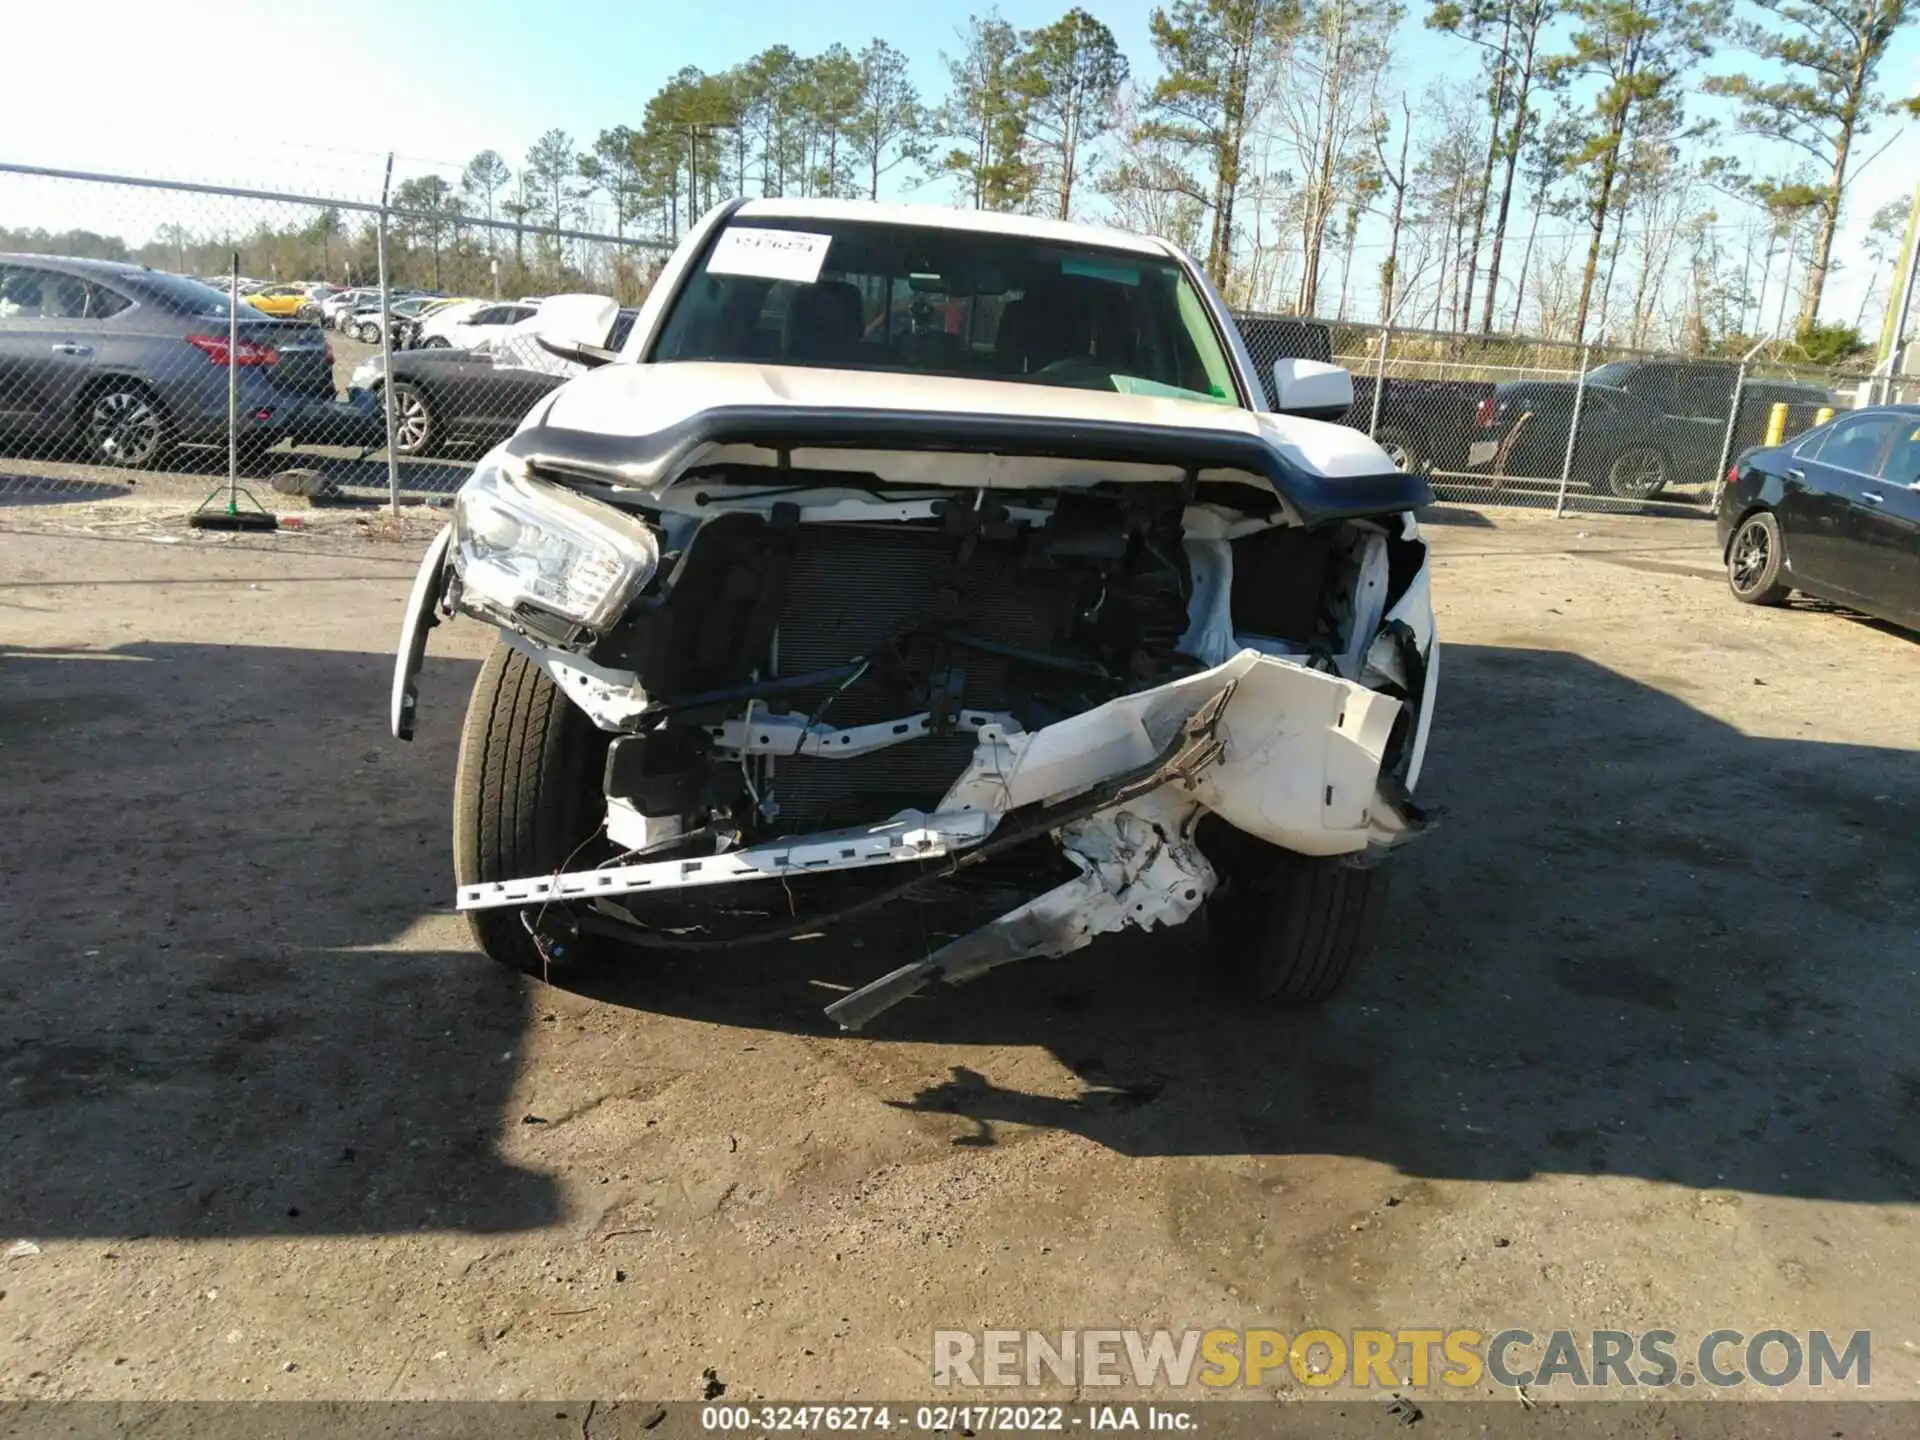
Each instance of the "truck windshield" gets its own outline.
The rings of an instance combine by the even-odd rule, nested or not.
[[[1615,388],[1622,388],[1638,367],[1632,362],[1626,361],[1613,361],[1595,367],[1587,373],[1587,383]]]
[[[673,302],[651,357],[654,362],[714,361],[862,370],[1021,382],[1239,404],[1231,368],[1202,298],[1175,262],[1154,256],[952,228],[813,218],[738,218],[719,235]]]

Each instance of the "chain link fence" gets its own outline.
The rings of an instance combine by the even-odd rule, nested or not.
[[[301,468],[340,488],[440,494],[457,487],[469,459],[510,432],[534,402],[576,370],[540,349],[531,337],[542,302],[550,295],[592,293],[619,303],[608,343],[619,343],[667,250],[654,240],[406,209],[375,199],[311,196],[0,165],[0,452],[9,460],[84,467],[94,480],[151,471],[225,476],[231,446],[243,477]]]
[[[379,197],[327,197],[0,165],[0,451],[9,459],[94,467],[79,479],[158,469],[224,476],[230,456],[247,477],[299,467],[338,487],[417,493],[451,492],[474,456],[511,432],[531,407],[577,369],[540,349],[532,335],[547,297],[591,292],[618,304],[606,343],[617,348],[669,247],[656,239],[578,231],[559,224],[402,209]],[[1733,455],[1773,434],[1794,435],[1834,411],[1902,394],[1861,374],[1784,365],[1764,346],[1739,361],[1690,359],[1611,346],[1362,326],[1242,311],[1237,318],[1266,385],[1278,356],[1340,362],[1352,371],[1356,399],[1343,422],[1372,436],[1404,467],[1429,474],[1443,501],[1617,511],[1708,506]]]
[[[1787,364],[1763,344],[1739,360],[1692,358],[1615,346],[1318,322],[1249,312],[1238,318],[1264,380],[1273,360],[1282,356],[1328,360],[1350,369],[1356,400],[1342,422],[1372,435],[1403,467],[1427,473],[1443,501],[1619,512],[1710,506],[1732,459],[1749,446],[1796,434],[1840,411],[1901,398],[1913,384],[1854,370]]]

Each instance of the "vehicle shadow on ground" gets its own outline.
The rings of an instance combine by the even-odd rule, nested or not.
[[[964,1064],[893,1103],[957,1117],[956,1145],[993,1145],[1004,1126],[1058,1126],[1130,1155],[1335,1153],[1384,1161],[1413,1176],[1515,1181],[1542,1172],[1631,1175],[1694,1186],[1857,1201],[1920,1200],[1920,1043],[1910,1023],[1920,997],[1912,940],[1920,920],[1920,769],[1908,751],[1746,736],[1674,698],[1569,653],[1451,645],[1424,798],[1447,809],[1441,827],[1397,860],[1390,920],[1380,954],[1333,1003],[1307,1013],[1268,1012],[1216,978],[1197,928],[1118,938],[1062,960],[1025,962],[908,1003],[841,1043],[1046,1046],[1080,1079],[1073,1098],[1011,1090]],[[897,906],[858,938],[807,941],[692,960],[634,954],[590,972],[572,987],[601,1000],[734,1025],[832,1034],[820,1007],[965,927],[937,902]]]
[[[5,454],[34,464],[36,473],[5,476],[23,494],[29,493],[28,482],[104,487],[101,494],[74,494],[67,499],[108,499],[154,476],[205,479],[211,487],[225,482],[228,472],[228,454],[222,446],[180,445],[167,454],[158,469],[136,469],[92,463],[75,454],[71,445],[55,440],[10,440]],[[319,446],[282,446],[239,457],[238,480],[256,490],[284,470],[314,471],[342,488],[386,494],[390,484],[384,450],[365,453],[355,447]],[[398,466],[401,492],[407,495],[450,495],[465,481],[480,450],[438,458],[403,459]]]
[[[839,1045],[1037,1046],[1055,1053],[1081,1087],[1068,1099],[997,1084],[991,1050],[885,1097],[907,1109],[951,1115],[956,1146],[994,1146],[1018,1126],[1069,1129],[1126,1156],[1336,1153],[1380,1160],[1410,1175],[1515,1181],[1540,1172],[1637,1175],[1695,1186],[1861,1201],[1920,1199],[1920,1058],[1911,1025],[1920,862],[1907,820],[1920,804],[1910,752],[1747,737],[1675,699],[1568,654],[1454,645],[1425,797],[1449,808],[1441,828],[1404,856],[1384,950],[1339,999],[1311,1014],[1271,1014],[1210,977],[1200,929],[1118,939],[1064,960],[1029,962],[905,1005]],[[531,1229],[560,1218],[557,1181],[514,1165],[498,1149],[537,994],[471,953],[445,907],[447,788],[471,662],[435,657],[423,675],[422,713],[447,717],[406,749],[384,736],[388,659],[370,653],[150,643],[82,654],[0,647],[0,1139],[0,1235],[201,1236]],[[832,1035],[820,1007],[961,928],[959,910],[936,896],[850,934],[697,960],[634,956],[587,973],[571,988],[609,1003],[740,1027]]]
[[[0,473],[0,509],[20,507],[84,503],[123,498],[130,493],[128,487],[103,481],[69,479],[30,474],[26,475]]]
[[[384,498],[389,488],[389,477],[384,453],[363,457],[357,452],[303,450],[272,450],[262,457],[268,475],[290,469],[311,470],[347,490],[375,492]],[[405,459],[398,468],[401,492],[406,495],[452,495],[471,473],[472,463],[453,459]]]
[[[81,654],[0,646],[0,1034],[0,1235],[77,1236],[389,1233],[424,1228],[495,1232],[540,1227],[560,1214],[554,1182],[503,1160],[494,1149],[529,1018],[521,981],[465,950],[458,921],[420,917],[445,905],[451,885],[445,841],[454,726],[401,748],[383,733],[390,659],[359,652],[151,643]],[[425,703],[458,715],[474,665],[437,658],[423,678]]]
[[[1785,603],[1788,608],[1837,617],[1882,634],[1911,643],[1920,642],[1920,632],[1854,609],[1844,604],[1809,595],[1803,592],[1796,592]]]
[[[1483,529],[1496,529],[1494,521],[1467,503],[1445,500],[1437,501],[1418,511],[1416,518],[1421,526],[1440,526]]]

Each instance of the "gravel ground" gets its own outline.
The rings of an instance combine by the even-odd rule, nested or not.
[[[1453,514],[1434,528],[1446,670],[1423,799],[1445,807],[1444,825],[1403,857],[1383,951],[1340,1000],[1310,1015],[1257,1012],[1211,980],[1186,930],[1025,965],[904,1008],[860,1038],[833,1034],[819,1007],[924,944],[917,906],[851,936],[696,962],[632,961],[565,990],[520,982],[472,954],[451,905],[446,817],[463,696],[491,637],[471,621],[435,632],[415,745],[384,736],[392,636],[429,518],[310,510],[278,537],[211,536],[183,529],[184,480],[119,496],[0,492],[0,1398],[698,1396],[711,1370],[732,1399],[925,1395],[932,1330],[944,1326],[1395,1326],[1872,1329],[1874,1394],[1920,1396],[1911,1277],[1919,1272],[1920,968],[1920,652],[1913,637],[1821,605],[1755,612],[1727,598],[1706,524]]]

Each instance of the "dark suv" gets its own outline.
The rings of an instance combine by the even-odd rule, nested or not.
[[[0,254],[0,432],[47,441],[88,462],[146,468],[159,464],[176,443],[226,444],[229,358],[238,371],[238,416],[243,450],[260,451],[281,438],[319,438],[357,412],[335,403],[331,349],[315,324],[263,317],[243,303],[231,358],[228,296],[198,281],[128,264],[32,255]]]

